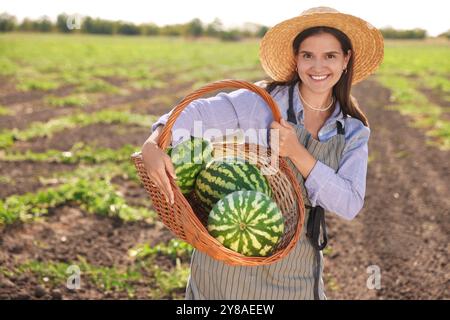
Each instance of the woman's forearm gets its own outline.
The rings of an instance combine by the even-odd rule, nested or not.
[[[161,125],[157,127],[147,139],[144,144],[150,143],[157,144],[158,142],[158,138],[162,131],[163,130],[163,126]]]
[[[314,167],[317,161],[303,146],[297,145],[299,146],[294,147],[293,150],[292,155],[289,156],[289,158],[293,163],[298,170],[302,175],[305,181]]]

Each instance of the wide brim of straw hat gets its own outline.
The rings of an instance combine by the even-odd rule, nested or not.
[[[380,31],[369,23],[362,19],[351,15],[342,13],[330,8],[325,8],[325,11],[318,11],[304,12],[300,15],[282,22],[269,29],[261,41],[259,54],[261,64],[266,73],[274,80],[279,81],[288,81],[292,76],[296,69],[296,64],[292,44],[296,36],[302,31],[312,27],[321,26],[325,26],[335,28],[346,34],[349,38],[353,47],[354,60],[352,84],[359,82],[375,72],[383,60],[384,54],[384,42],[383,37]]]

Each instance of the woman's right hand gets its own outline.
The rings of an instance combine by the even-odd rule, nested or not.
[[[154,141],[147,140],[143,145],[141,150],[144,166],[150,179],[160,188],[166,197],[166,201],[173,205],[174,203],[174,193],[171,186],[168,175],[169,173],[176,180],[175,170],[171,158],[161,149],[158,146]]]

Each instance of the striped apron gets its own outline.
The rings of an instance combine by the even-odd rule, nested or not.
[[[258,266],[230,266],[221,261],[217,260],[198,250],[194,250],[191,259],[191,271],[188,281],[185,298],[197,300],[204,299],[214,300],[218,299],[225,300],[229,299],[242,300],[251,299],[255,300],[280,299],[287,300],[316,299],[326,299],[322,277],[323,269],[323,259],[322,250],[326,245],[326,234],[324,210],[320,207],[311,207],[304,184],[304,179],[293,163],[287,159],[300,184],[306,209],[305,214],[306,228],[302,228],[302,233],[296,245],[286,257],[270,265]],[[289,88],[289,98],[288,121],[295,127],[299,140],[315,158],[337,171],[342,153],[345,144],[344,129],[339,121],[335,121],[339,133],[325,142],[320,142],[311,137],[310,133],[301,125],[297,124],[293,106],[293,91],[296,84]],[[320,238],[324,239],[320,243]]]

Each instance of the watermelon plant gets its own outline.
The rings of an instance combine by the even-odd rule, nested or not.
[[[267,195],[261,192],[250,190],[240,190],[229,194],[215,204],[208,217],[208,230],[210,234],[226,247],[247,256],[267,256],[271,253],[283,234],[284,230],[284,218],[276,203]]]
[[[194,188],[196,179],[199,173],[212,158],[212,144],[208,140],[192,136],[190,138],[172,147],[167,149],[167,153],[171,158],[175,169],[175,173],[177,178],[176,182],[183,194],[189,194]]]
[[[256,166],[240,158],[225,157],[220,159],[214,159],[208,163],[204,169],[200,171],[195,182],[195,193],[205,210],[209,212],[216,203],[225,196],[235,191],[244,190],[253,190],[262,192],[269,196],[272,196],[272,190],[266,178]]]

